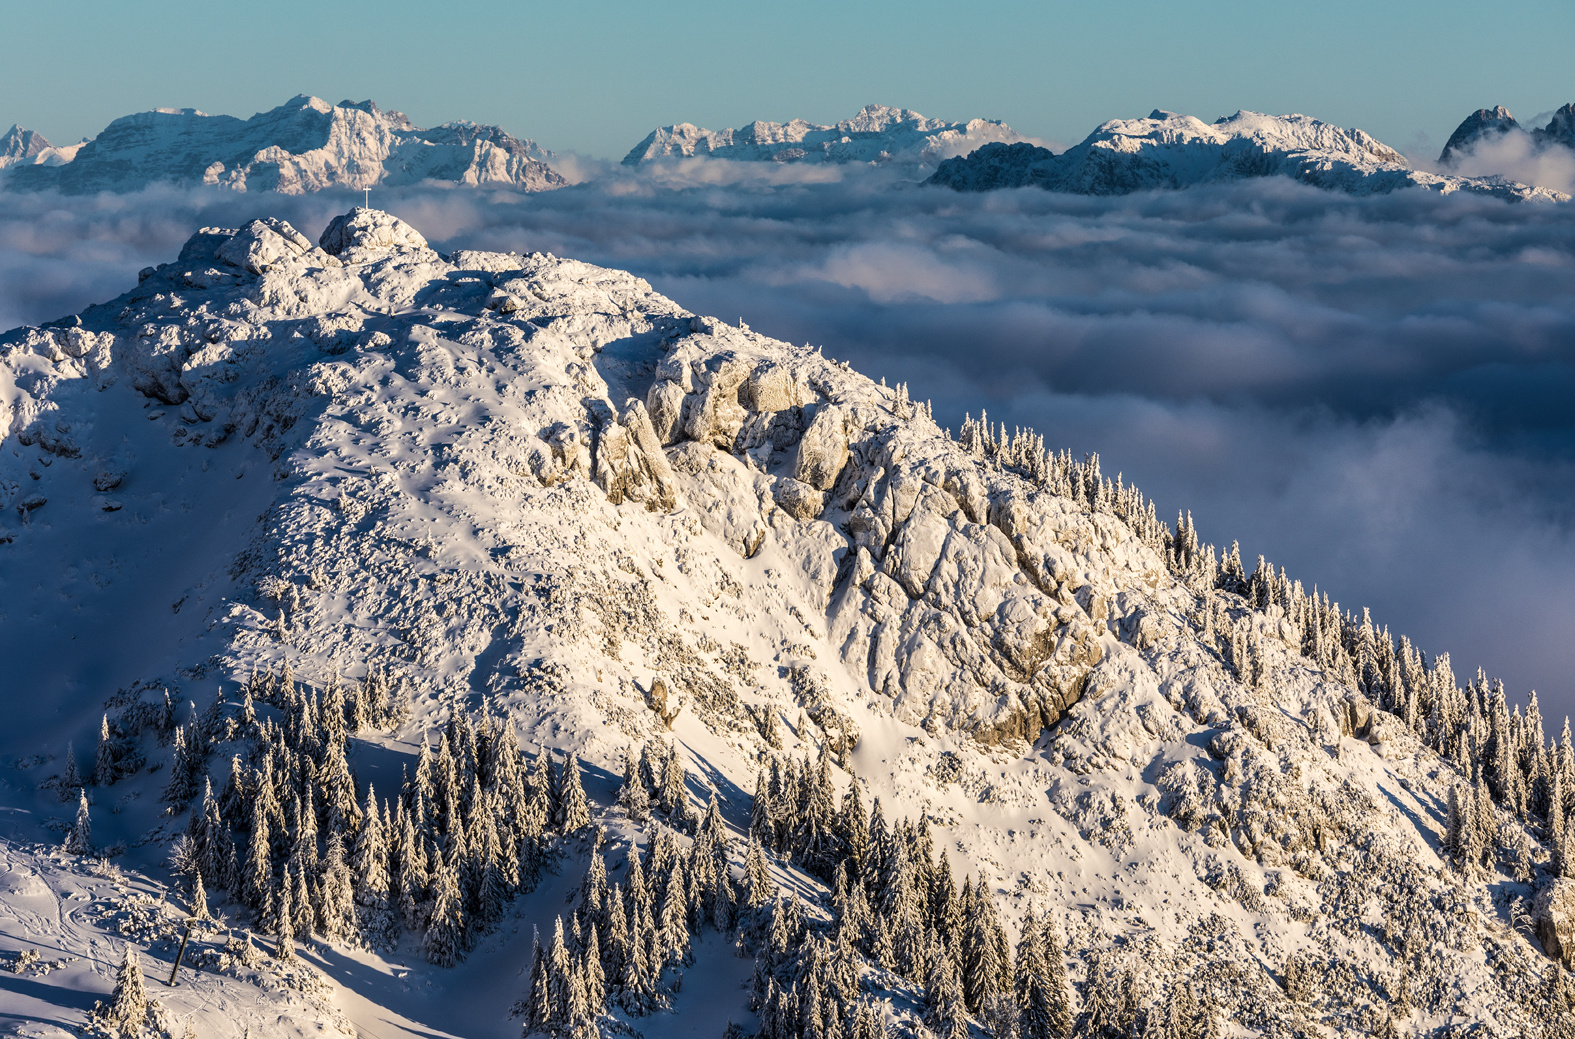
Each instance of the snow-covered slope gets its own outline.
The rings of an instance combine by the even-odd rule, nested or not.
[[[70,194],[135,191],[159,181],[213,184],[244,191],[273,191],[296,194],[332,187],[360,188],[435,180],[471,185],[488,184],[543,191],[565,182],[545,161],[550,157],[529,140],[516,139],[497,127],[456,121],[426,130],[413,126],[401,112],[381,110],[371,102],[331,104],[302,94],[274,109],[245,119],[208,115],[192,109],[160,109],[119,118],[62,164],[17,167],[6,179],[7,187],[33,190],[54,189]]]
[[[1348,130],[1301,115],[1273,116],[1244,111],[1209,124],[1195,118],[1157,110],[1146,119],[1116,120],[1103,124],[1079,144],[1059,155],[1026,143],[988,145],[964,157],[945,161],[929,182],[970,191],[1034,185],[1051,190],[1098,195],[1114,195],[1149,189],[1167,189],[1260,176],[1287,176],[1315,186],[1360,195],[1379,194],[1414,185],[1441,192],[1466,191],[1517,200],[1565,201],[1563,193],[1492,178],[1469,178],[1442,176],[1412,169],[1401,155],[1359,130]]]
[[[927,118],[910,110],[870,104],[852,118],[827,127],[797,119],[784,123],[757,121],[740,128],[712,131],[684,123],[656,129],[630,151],[622,163],[631,167],[661,159],[707,157],[746,161],[821,163],[902,163],[933,167],[944,159],[965,154],[990,142],[1016,142],[1022,137],[1000,121],[974,119],[962,124]]]
[[[1159,521],[1136,491],[1039,443],[971,422],[953,438],[921,405],[821,354],[689,312],[631,275],[545,254],[434,253],[416,230],[384,213],[357,208],[312,242],[279,220],[197,232],[174,262],[142,271],[137,288],[80,316],[0,337],[0,644],[8,688],[1,818],[11,885],[0,950],[84,961],[0,991],[0,1013],[76,1026],[120,958],[107,920],[174,913],[57,846],[72,821],[67,743],[91,747],[106,706],[123,737],[102,784],[88,786],[94,841],[135,877],[158,878],[187,806],[159,802],[185,760],[162,744],[183,711],[162,702],[229,700],[182,729],[214,742],[214,791],[239,753],[260,770],[305,769],[306,722],[344,681],[394,693],[391,722],[348,739],[357,797],[410,791],[420,742],[452,715],[579,758],[616,882],[630,888],[629,841],[653,839],[612,796],[625,761],[673,746],[690,777],[691,814],[716,794],[733,870],[741,870],[752,815],[796,819],[823,863],[825,812],[879,800],[886,819],[914,819],[896,875],[859,882],[895,897],[853,978],[908,1034],[945,972],[903,898],[945,899],[927,834],[955,877],[973,876],[1015,937],[1030,907],[1055,924],[1082,1009],[1109,1024],[1197,1022],[1171,1007],[1198,1004],[1229,1034],[1411,1035],[1475,1024],[1488,1036],[1562,1035],[1571,1026],[1563,979],[1517,915],[1538,887],[1557,893],[1552,795],[1575,782],[1575,748],[1545,745],[1540,718],[1510,711],[1485,681],[1461,690],[1449,671],[1262,566],[1253,574]],[[223,1013],[233,1034],[297,1028],[304,1000],[326,1000],[362,1034],[518,1035],[508,1008],[529,989],[530,935],[571,908],[591,846],[565,836],[550,874],[454,969],[424,964],[419,931],[375,950],[341,938],[306,947],[307,969],[210,938],[212,962],[232,974],[157,993],[172,1016]],[[751,968],[708,930],[683,988],[602,1024],[655,1036],[763,1029],[744,988]],[[824,797],[755,804],[766,774],[803,755],[826,764]],[[811,935],[836,905],[809,855],[769,867],[801,899]],[[173,958],[172,924],[131,927],[161,963]],[[784,973],[771,1006],[819,1006]],[[1546,948],[1575,921],[1544,897]],[[321,691],[302,701],[280,672]],[[255,917],[228,904],[238,937]],[[68,909],[81,890],[97,910]]]

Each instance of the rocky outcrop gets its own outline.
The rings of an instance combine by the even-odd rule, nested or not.
[[[348,213],[335,217],[320,236],[319,243],[323,251],[345,263],[360,263],[383,257],[396,250],[427,250],[427,240],[407,223],[385,212],[356,206]]]
[[[1502,136],[1508,133],[1520,130],[1520,126],[1508,110],[1501,105],[1491,109],[1480,109],[1468,116],[1453,132],[1441,152],[1438,160],[1440,164],[1449,165],[1463,152],[1470,152],[1483,140]]]
[[[1575,102],[1557,109],[1546,126],[1533,131],[1532,135],[1539,147],[1558,146],[1575,150]]]
[[[1546,884],[1536,895],[1532,909],[1533,926],[1547,956],[1567,969],[1575,969],[1575,880],[1559,876]]]
[[[222,262],[245,269],[254,274],[260,274],[282,261],[302,256],[313,249],[310,241],[294,229],[288,222],[271,217],[252,221],[221,244],[215,251],[214,257]]]

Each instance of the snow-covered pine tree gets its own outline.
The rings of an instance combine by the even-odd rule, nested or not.
[[[941,1039],[965,1039],[969,1036],[964,993],[951,956],[937,941],[928,951],[927,958],[930,962],[930,970],[925,986],[925,1021]]]
[[[268,899],[273,887],[272,854],[267,810],[259,798],[254,804],[252,825],[239,893],[242,903],[255,910],[260,910]]]
[[[548,1025],[567,1030],[587,1017],[589,1013],[584,991],[565,941],[563,921],[561,915],[555,921],[555,933],[547,953],[545,975],[550,1011]]]
[[[618,980],[619,1000],[624,1009],[633,1014],[648,1013],[655,1006],[656,982],[659,965],[652,962],[651,949],[653,942],[654,928],[648,916],[642,917],[638,912],[631,913],[627,948]]]
[[[202,876],[200,870],[193,875],[190,903],[190,917],[194,920],[202,921],[210,919],[210,913],[207,903],[207,898]]]
[[[294,923],[295,910],[290,865],[286,864],[280,884],[274,898],[273,924],[276,941],[276,957],[281,960],[289,960],[294,956],[295,921]]]
[[[883,1016],[877,1009],[873,999],[866,998],[859,1001],[850,1016],[847,1026],[847,1039],[888,1039],[888,1033]]]
[[[1043,943],[1051,1034],[1057,1037],[1071,1037],[1077,1015],[1064,958],[1064,946],[1053,916],[1047,914],[1042,925]]]
[[[868,818],[863,806],[858,781],[850,782],[847,792],[843,795],[836,823],[838,837],[843,856],[849,864],[851,876],[856,879],[861,875],[868,842]]]
[[[122,963],[117,972],[115,985],[108,1006],[104,1008],[102,1015],[107,1023],[125,1035],[134,1036],[142,1034],[146,1022],[147,1010],[147,1001],[142,970],[136,948],[128,943],[125,949]]]
[[[428,882],[423,849],[416,839],[414,827],[409,815],[401,814],[398,844],[396,880],[398,918],[406,929],[413,930],[421,929],[424,925],[423,903]]]
[[[658,923],[659,939],[664,952],[664,962],[668,964],[681,964],[690,962],[692,955],[687,917],[684,878],[681,868],[676,865],[668,871],[661,900]]]
[[[775,821],[772,815],[772,806],[766,769],[762,769],[756,772],[755,788],[751,807],[750,838],[764,846],[773,845],[775,837]]]
[[[954,941],[962,934],[962,914],[947,855],[943,848],[932,874],[926,901],[926,925],[945,938],[950,935]]]
[[[632,952],[630,931],[621,886],[615,884],[606,897],[606,923],[603,929],[606,939],[603,948],[604,967],[612,989],[621,999],[624,975],[628,960]]]
[[[618,797],[618,803],[632,821],[642,823],[650,817],[650,798],[644,782],[640,777],[637,756],[631,751],[626,751],[622,783]]]
[[[71,854],[83,855],[91,853],[92,847],[89,808],[84,789],[78,788],[78,805],[75,822],[68,832],[64,849]]]
[[[57,793],[61,802],[69,802],[73,796],[83,785],[77,764],[73,744],[68,742],[64,764],[58,782]]]
[[[509,891],[500,862],[499,841],[489,819],[485,819],[482,828],[482,838],[480,852],[480,863],[481,877],[477,900],[476,922],[481,933],[490,933],[502,917],[509,895]]]
[[[524,1013],[526,1021],[524,1032],[527,1036],[533,1031],[545,1028],[553,1015],[551,996],[546,977],[546,965],[545,954],[538,931],[533,931],[532,963]]]
[[[587,936],[580,964],[580,972],[583,984],[586,1004],[591,1017],[597,1017],[605,1013],[607,996],[604,970],[602,965],[599,941],[596,929],[591,929]]]
[[[578,760],[566,754],[561,773],[561,793],[556,820],[561,831],[566,834],[574,833],[590,825],[591,819],[588,802],[581,781]]]
[[[867,832],[867,843],[861,878],[866,892],[872,900],[877,901],[884,886],[888,868],[887,859],[891,852],[891,840],[879,797],[873,801]]]
[[[330,831],[322,861],[319,882],[319,932],[330,939],[343,937],[353,932],[355,925],[355,891],[350,869],[345,861],[343,839],[338,830]]]
[[[461,894],[455,864],[444,859],[437,867],[432,882],[433,890],[432,907],[423,940],[423,951],[429,962],[440,966],[451,967],[457,962],[463,948],[465,920]]]
[[[350,859],[350,863],[355,880],[355,901],[362,905],[377,908],[386,907],[389,893],[388,856],[388,839],[372,786],[369,782],[362,811],[363,824],[355,836]]]
[[[1051,990],[1052,982],[1044,953],[1043,938],[1031,906],[1022,921],[1015,963],[1014,995],[1018,1009],[1017,1032],[1019,1039],[1067,1039],[1064,1035],[1056,1033]]]
[[[101,719],[101,725],[97,748],[93,780],[94,784],[101,787],[111,785],[118,777],[116,766],[117,758],[116,749],[105,712]]]
[[[747,851],[744,868],[744,903],[750,908],[756,908],[770,901],[776,894],[776,884],[771,878],[769,866],[760,842],[752,837]]]

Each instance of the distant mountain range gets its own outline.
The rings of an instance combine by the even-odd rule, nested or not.
[[[621,160],[634,170],[675,159],[720,159],[752,163],[874,165],[897,168],[926,182],[968,192],[1027,186],[1078,194],[1109,195],[1280,175],[1318,187],[1364,196],[1415,186],[1446,194],[1461,191],[1512,200],[1565,201],[1564,192],[1495,175],[1465,176],[1497,171],[1491,160],[1457,165],[1485,141],[1522,134],[1532,155],[1561,147],[1575,151],[1575,105],[1564,105],[1545,126],[1526,131],[1504,107],[1476,111],[1460,125],[1444,148],[1438,173],[1415,169],[1401,153],[1365,133],[1301,115],[1277,116],[1245,111],[1211,122],[1158,109],[1145,118],[1107,121],[1080,143],[1058,154],[996,120],[949,122],[904,109],[870,104],[853,117],[834,124],[755,121],[737,129],[710,130],[682,122],[653,130]],[[552,153],[494,126],[459,121],[423,130],[399,112],[365,101],[334,104],[301,94],[275,109],[242,119],[185,109],[162,109],[121,117],[92,140],[57,148],[40,134],[14,125],[0,140],[0,175],[10,190],[56,190],[66,194],[137,191],[156,183],[211,185],[242,191],[307,192],[435,182],[540,191],[568,183],[550,164]]]
[[[1360,195],[1383,194],[1403,187],[1420,187],[1444,193],[1462,191],[1487,194],[1511,200],[1564,201],[1570,196],[1550,189],[1517,183],[1498,177],[1463,177],[1435,174],[1412,168],[1401,154],[1358,129],[1349,130],[1302,115],[1275,116],[1243,111],[1208,124],[1194,117],[1158,110],[1145,119],[1115,120],[1103,124],[1079,144],[1058,155],[1048,149],[1024,143],[987,145],[966,156],[944,161],[928,182],[968,192],[1026,186],[1088,195],[1116,195],[1151,189],[1169,189],[1267,176],[1285,176],[1314,186]]]
[[[714,131],[682,123],[655,129],[622,159],[624,166],[637,166],[663,159],[705,157],[731,160],[815,163],[900,163],[934,166],[944,159],[965,154],[991,142],[1016,143],[1024,138],[1002,122],[975,118],[965,123],[928,118],[912,110],[869,104],[852,118],[832,125],[813,124],[798,118],[785,123],[756,121],[740,128]]]
[[[14,127],[0,143],[0,167],[10,166],[5,186],[23,190],[55,189],[68,194],[135,191],[157,182],[216,185],[237,190],[296,194],[336,187],[356,189],[433,180],[469,185],[498,185],[533,191],[562,186],[566,181],[546,163],[549,153],[494,126],[454,121],[427,130],[415,126],[400,112],[381,109],[371,101],[331,103],[300,94],[284,104],[245,120],[188,109],[159,109],[118,118],[95,138],[71,149],[54,149],[41,135]]]

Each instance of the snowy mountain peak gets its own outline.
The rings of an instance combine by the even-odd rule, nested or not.
[[[911,110],[871,104],[849,119],[825,126],[797,119],[784,123],[756,121],[740,128],[714,131],[683,123],[656,129],[625,156],[623,165],[634,166],[662,159],[706,157],[745,161],[853,163],[889,162],[932,166],[946,157],[963,154],[989,141],[1017,141],[1021,137],[1003,123],[977,119],[962,124],[927,118]]]
[[[21,129],[18,125],[13,125],[7,133],[0,137],[0,160],[13,162],[32,158],[53,147],[47,139],[35,131]]]
[[[40,133],[14,125],[0,139],[0,170],[15,166],[38,165],[56,165],[70,160],[80,145],[69,146],[62,148],[54,146]]]
[[[590,1023],[608,1034],[721,1033],[729,1020],[760,1035],[923,1033],[1050,1021],[1023,1036],[1082,1034],[1391,1036],[1479,1021],[1484,1035],[1561,1036],[1572,1026],[1561,936],[1575,932],[1561,794],[1575,788],[1575,755],[1483,678],[1460,687],[1449,667],[1274,570],[1200,543],[1187,517],[1168,527],[1138,490],[1034,436],[968,419],[953,436],[919,403],[815,351],[692,313],[633,275],[543,253],[434,252],[418,230],[388,212],[357,207],[311,239],[277,217],[200,231],[127,294],[68,319],[0,335],[0,655],[16,688],[0,737],[5,816],[0,911],[51,957],[20,995],[31,1015],[85,1025],[89,990],[126,1021],[199,1013],[260,1034],[383,1033],[507,1035]],[[172,861],[194,906],[198,876],[237,934],[193,926],[200,981],[160,991],[157,1015],[133,979],[107,993],[126,938],[173,966],[183,915],[156,894]],[[1183,143],[1209,125],[1161,114]],[[67,748],[98,747],[89,778]]]
[[[565,181],[543,160],[549,157],[530,141],[514,138],[497,127],[453,122],[429,129],[416,128],[401,112],[381,110],[372,101],[334,105],[315,97],[300,94],[284,104],[245,120],[189,109],[157,109],[116,119],[94,139],[81,145],[69,161],[47,167],[14,167],[7,178],[10,187],[32,190],[54,189],[69,194],[136,191],[158,181],[216,185],[240,191],[275,191],[294,194],[332,187],[360,188],[435,180],[474,185],[494,183],[533,191],[559,186]]]
[[[1082,194],[1108,195],[1276,175],[1287,176],[1315,186],[1365,195],[1416,185],[1445,193],[1462,190],[1507,198],[1552,201],[1567,198],[1559,192],[1488,178],[1444,177],[1411,169],[1400,154],[1359,129],[1347,129],[1300,114],[1277,116],[1243,110],[1212,123],[1157,109],[1144,119],[1114,120],[1102,124],[1082,142],[1058,156],[1048,150],[1023,144],[994,144],[942,164],[929,182],[963,191],[1032,185]]]

